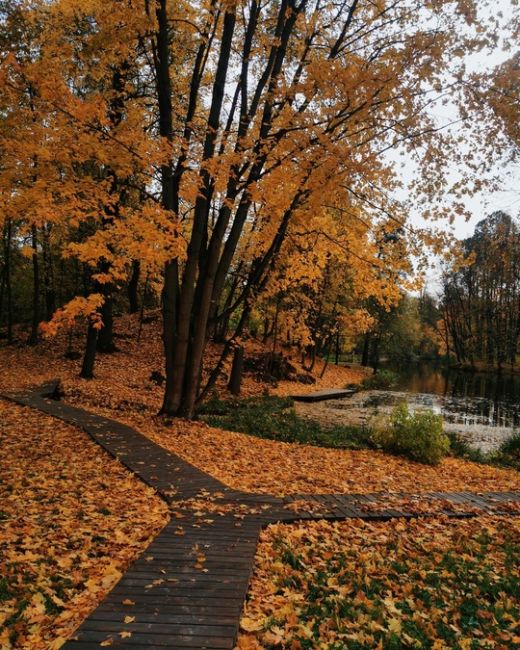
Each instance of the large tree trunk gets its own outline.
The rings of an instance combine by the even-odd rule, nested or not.
[[[209,314],[213,318],[242,233],[253,202],[252,189],[261,177],[271,147],[284,135],[283,129],[277,131],[272,141],[268,142],[274,117],[282,110],[282,105],[291,101],[289,96],[281,103],[274,103],[290,38],[300,12],[305,10],[306,2],[297,4],[291,0],[282,0],[277,8],[278,13],[273,41],[264,71],[260,76],[255,90],[248,91],[248,68],[261,4],[252,0],[246,25],[241,55],[242,67],[236,91],[224,125],[221,118],[236,20],[234,3],[225,6],[219,38],[219,50],[199,170],[198,189],[182,282],[176,293],[166,278],[163,297],[170,293],[175,296],[175,307],[164,304],[165,323],[175,308],[175,330],[165,327],[165,352],[173,354],[173,359],[166,358],[167,378],[163,412],[171,415],[192,417],[196,403],[207,390],[207,386],[200,392],[202,359],[208,336]],[[221,147],[233,125],[233,116],[240,96],[240,114],[234,150],[238,157],[242,151],[250,125],[259,117],[259,133],[250,151],[253,161],[250,168],[241,161],[232,167],[227,180],[226,197],[210,230],[209,223],[214,191],[214,182],[209,161],[215,158],[218,141]],[[286,234],[289,216],[307,192],[303,187],[298,191],[290,208],[286,212],[268,253],[254,262],[248,279],[235,305],[242,305],[241,324],[251,310],[246,301],[253,298],[253,290],[261,291],[272,260],[277,254]],[[170,88],[169,69],[162,69],[168,60],[168,25],[165,0],[159,0],[157,7],[158,32],[154,60],[157,70],[161,136],[168,137],[171,132],[171,106],[162,98],[164,86]],[[211,39],[204,38],[195,62],[185,123],[184,139],[187,147],[189,143],[203,64],[208,58],[205,48]],[[181,152],[173,184],[173,207],[163,206],[178,213],[178,182],[186,166],[187,157]],[[225,344],[223,356],[229,354],[231,342]],[[208,381],[208,385],[215,380],[215,370]],[[165,191],[163,175],[163,204]]]
[[[171,363],[167,360],[167,379],[168,373],[172,376],[166,383],[166,390],[163,411],[171,415],[193,416],[200,381],[202,356],[206,341],[208,319],[219,252],[219,243],[213,237],[208,250],[206,270],[196,286],[201,253],[206,237],[210,203],[213,190],[212,179],[207,169],[203,168],[200,175],[201,190],[195,204],[194,219],[179,296],[176,329],[172,344],[173,359]],[[235,12],[225,12],[222,39],[213,88],[212,98],[203,150],[203,160],[209,160],[215,153],[216,139],[224,97],[226,77],[230,61],[231,46],[236,20]],[[218,236],[222,239],[226,231],[220,222],[215,228],[223,231]],[[200,295],[195,306],[196,292]]]
[[[89,323],[87,332],[87,336],[84,356],[81,370],[80,377],[87,379],[92,379],[94,376],[94,369],[98,334],[98,330],[93,327],[92,323]]]

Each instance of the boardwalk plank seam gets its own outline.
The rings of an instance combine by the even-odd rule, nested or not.
[[[248,493],[230,488],[212,476],[158,445],[131,427],[56,400],[58,381],[45,383],[40,389],[2,396],[7,399],[51,415],[83,430],[110,455],[118,460],[158,494],[170,507],[183,510],[184,518],[173,517],[129,568],[112,590],[76,631],[75,636],[63,646],[63,650],[93,650],[110,639],[112,646],[131,649],[225,650],[234,648],[238,633],[240,616],[252,573],[260,530],[272,523],[322,519],[334,521],[356,518],[372,521],[384,521],[398,517],[406,519],[444,514],[457,518],[473,517],[483,513],[515,514],[502,509],[506,502],[520,502],[520,491],[484,493],[429,493],[423,496],[430,504],[450,502],[471,506],[474,510],[462,512],[441,510],[420,513],[397,509],[385,501],[389,496],[415,499],[417,495],[400,494],[314,494],[292,495],[282,498],[269,495]],[[205,524],[180,502],[202,495],[214,497],[220,503],[247,510],[238,520],[233,513],[212,517],[212,524]],[[204,554],[203,568],[195,568],[197,553]],[[300,502],[312,506],[311,511],[294,509]],[[124,624],[125,616],[135,616],[135,621]],[[129,599],[135,603],[132,607],[122,603]],[[185,534],[178,536],[179,526]]]

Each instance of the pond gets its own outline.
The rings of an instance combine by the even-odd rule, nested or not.
[[[520,431],[520,375],[463,372],[432,364],[411,364],[398,370],[399,378],[397,385],[391,390],[372,390],[358,392],[350,398],[333,400],[306,406],[298,404],[297,409],[304,416],[318,419],[326,423],[365,426],[374,416],[390,414],[396,404],[406,402],[411,412],[423,409],[428,409],[443,415],[445,430],[456,434],[474,447],[486,452],[496,450],[503,441]]]
[[[515,429],[520,427],[520,375],[504,373],[481,373],[462,371],[438,365],[424,363],[420,364],[411,364],[396,371],[399,377],[396,390],[406,392],[412,395],[433,395],[442,397],[442,411],[446,421],[467,425],[482,425]]]

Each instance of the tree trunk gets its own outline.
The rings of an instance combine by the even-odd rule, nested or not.
[[[376,337],[373,342],[372,349],[370,356],[370,364],[376,374],[378,372],[380,359],[379,354],[379,345],[380,341],[379,337]]]
[[[149,273],[147,273],[143,287],[142,294],[140,311],[139,316],[139,325],[137,339],[138,343],[140,341],[142,332],[144,316],[144,312],[146,301],[147,292],[149,279]]]
[[[50,232],[50,227],[43,228],[43,243],[42,247],[43,257],[43,278],[45,301],[45,315],[47,322],[51,319],[56,309],[56,297],[54,283],[54,276],[53,263],[51,251],[49,234]]]
[[[5,262],[4,260],[4,265],[1,272],[0,293],[0,325],[2,321],[3,306],[4,302],[4,297],[6,286],[6,273]]]
[[[101,310],[101,315],[103,326],[99,331],[97,338],[97,351],[101,353],[114,353],[117,349],[114,342],[113,333],[113,306],[112,287],[107,285],[103,285],[102,292],[104,295],[104,301]]]
[[[239,153],[250,123],[254,123],[254,116],[262,114],[258,140],[254,150],[256,159],[242,186],[238,181],[241,163],[229,174],[225,201],[208,237],[208,227],[214,191],[214,179],[207,161],[213,159],[222,131],[221,116],[224,100],[236,21],[236,7],[232,4],[225,6],[220,35],[220,44],[199,170],[198,195],[195,203],[191,233],[181,286],[177,293],[175,327],[171,342],[165,342],[165,353],[170,346],[174,360],[167,359],[167,380],[163,412],[188,417],[193,415],[200,387],[202,359],[208,335],[208,318],[220,301],[223,287],[242,231],[246,222],[253,200],[249,190],[259,179],[268,155],[266,144],[275,111],[273,100],[282,70],[290,36],[305,2],[289,11],[288,3],[283,0],[280,5],[276,29],[276,43],[272,47],[266,69],[262,75],[248,112],[247,72],[250,50],[258,14],[253,1],[245,42],[240,79],[243,114],[239,124],[236,152]],[[286,234],[290,214],[306,194],[304,178],[302,185],[285,215],[269,250],[252,270],[250,278],[238,301],[243,307],[242,315],[249,311],[245,300],[252,295],[251,285],[262,291],[261,280],[272,259],[277,253]],[[161,106],[162,85],[169,84],[169,69],[162,73],[163,62],[168,60],[167,54],[161,54],[162,46],[168,51],[167,30],[166,1],[157,2],[158,40],[155,61],[157,73],[159,101]],[[185,140],[189,141],[196,100],[201,76],[198,72],[192,79],[188,107],[185,134]],[[229,224],[235,199],[241,191],[242,196],[229,229]],[[180,175],[186,166],[186,156],[182,153],[176,169]],[[171,108],[160,119],[161,136],[169,137],[163,131],[162,120],[171,117]],[[264,87],[267,88],[267,98],[260,110]]]
[[[237,396],[240,394],[243,370],[244,350],[242,346],[239,346],[235,348],[231,372],[228,387],[231,393]]]
[[[36,345],[38,341],[38,327],[40,320],[40,311],[39,307],[40,303],[40,279],[39,264],[37,246],[37,230],[35,225],[32,225],[31,230],[32,259],[33,277],[33,290],[32,311],[31,330],[28,342],[31,345]]]
[[[173,345],[173,361],[167,364],[167,376],[172,375],[167,383],[163,410],[172,415],[178,415],[190,418],[194,415],[195,404],[200,384],[202,357],[206,342],[208,319],[220,246],[217,240],[226,234],[222,223],[217,224],[215,230],[220,231],[218,237],[213,237],[207,255],[208,262],[203,271],[200,266],[201,254],[205,247],[210,203],[213,190],[213,183],[209,172],[203,165],[199,177],[201,185],[200,193],[195,203],[194,218],[179,298],[175,335]],[[237,17],[233,11],[226,11],[224,18],[221,45],[214,81],[205,139],[203,149],[203,160],[210,160],[215,153],[217,131],[219,126],[231,49],[233,35]]]
[[[87,379],[92,379],[94,376],[94,369],[98,334],[98,330],[93,327],[92,323],[89,323],[87,332],[87,336],[84,356],[81,370],[80,377]]]
[[[6,290],[7,310],[7,342],[9,346],[13,343],[13,307],[12,294],[11,271],[11,250],[12,228],[12,224],[11,219],[7,219],[5,254],[5,264],[6,262],[5,271]]]
[[[132,269],[130,279],[128,285],[129,313],[132,314],[139,312],[138,287],[140,275],[140,264],[139,260],[134,260],[132,264]]]
[[[273,325],[272,338],[272,347],[271,354],[269,360],[268,368],[266,369],[268,374],[272,374],[276,352],[277,341],[278,337],[278,323],[280,307],[280,297],[277,298],[275,313]]]
[[[369,366],[370,350],[370,332],[366,332],[364,338],[361,364],[364,368]]]

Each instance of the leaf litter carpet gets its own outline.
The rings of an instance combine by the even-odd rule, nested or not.
[[[457,492],[389,493],[293,494],[281,497],[249,493],[226,485],[127,425],[45,397],[52,392],[54,386],[48,385],[38,391],[26,391],[10,397],[19,403],[39,410],[85,430],[93,439],[156,491],[170,506],[171,520],[124,575],[108,595],[80,627],[65,647],[77,650],[120,645],[131,648],[233,648],[237,640],[240,616],[249,585],[260,531],[269,524],[279,524],[309,520],[334,521],[356,519],[376,522],[435,514],[450,518],[465,518],[477,515],[511,516],[519,512],[520,494],[515,488],[513,474],[505,473],[499,481],[502,491]]]

